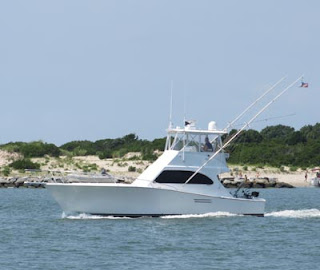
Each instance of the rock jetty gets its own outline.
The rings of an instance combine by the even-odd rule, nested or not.
[[[238,188],[241,184],[243,188],[294,188],[294,186],[284,182],[278,182],[278,180],[273,178],[263,177],[265,178],[256,178],[245,181],[244,179],[229,178],[225,178],[221,179],[221,181],[226,188]]]
[[[78,183],[84,181],[77,181],[77,180],[65,177],[58,178],[56,177],[38,177],[26,176],[24,177],[14,177],[0,178],[0,188],[45,188],[45,184],[51,182]],[[275,179],[264,178],[260,178],[252,179],[245,181],[242,179],[228,178],[224,178],[220,180],[226,188],[238,188],[241,184],[243,188],[294,188],[294,186],[283,182],[279,182]],[[117,183],[132,183],[135,178],[129,177],[123,177],[119,178],[115,177]]]

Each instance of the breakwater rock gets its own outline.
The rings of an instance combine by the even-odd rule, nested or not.
[[[0,188],[45,188],[46,183],[82,183],[86,182],[97,183],[97,182],[108,183],[112,182],[117,183],[126,183],[128,184],[133,182],[134,178],[128,177],[115,177],[110,180],[103,182],[105,181],[97,181],[96,178],[92,178],[92,181],[88,180],[89,179],[84,180],[72,178],[64,177],[38,177],[27,176],[23,177],[14,177],[0,178]]]
[[[294,186],[284,182],[278,182],[277,179],[264,177],[266,178],[261,178],[251,179],[246,181],[243,179],[227,178],[221,179],[222,184],[227,188],[237,188],[241,185],[244,188],[294,188]]]
[[[24,177],[14,177],[0,178],[0,188],[45,188],[45,184],[52,182],[65,183],[96,182],[98,181],[82,181],[78,179],[71,178],[65,177],[36,177],[26,176]],[[275,179],[263,178],[252,179],[245,181],[242,179],[228,178],[224,178],[220,180],[226,188],[238,188],[241,184],[241,187],[246,188],[294,188],[294,186],[283,182],[279,182]],[[121,183],[132,183],[135,178],[127,177],[114,177],[114,182]]]
[[[50,179],[45,178],[31,177],[9,177],[7,178],[0,178],[0,188],[19,188],[23,187],[27,188],[31,187],[32,188],[44,188],[45,184],[45,183],[49,182]]]

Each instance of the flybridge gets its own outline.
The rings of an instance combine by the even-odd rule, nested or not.
[[[190,152],[214,152],[222,146],[221,135],[225,134],[228,132],[220,130],[217,130],[215,121],[211,121],[208,125],[208,130],[196,129],[194,122],[187,122],[186,126],[183,128],[178,127],[174,128],[170,128],[166,131],[168,132],[165,150],[174,150]]]
[[[207,130],[195,129],[193,130],[180,128],[178,127],[173,129],[168,129],[168,134],[182,133],[189,134],[205,134],[203,135],[210,134],[218,134],[220,135],[227,134],[227,132],[222,130]]]

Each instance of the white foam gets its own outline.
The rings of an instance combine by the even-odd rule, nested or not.
[[[203,218],[214,217],[221,218],[219,217],[224,217],[241,216],[239,215],[226,212],[214,212],[212,213],[199,214],[195,214],[177,215],[173,215],[163,216],[160,218],[167,219],[180,219],[197,218]]]
[[[320,216],[320,210],[318,209],[303,209],[301,210],[287,210],[274,212],[268,213],[265,214],[266,217],[270,216],[275,217],[294,218],[319,218]]]
[[[91,220],[108,219],[131,219],[128,217],[122,217],[106,216],[94,215],[83,213],[72,215],[67,214],[64,212],[63,211],[61,218],[64,219],[81,220]]]

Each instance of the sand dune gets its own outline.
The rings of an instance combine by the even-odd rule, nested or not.
[[[87,166],[93,166],[98,172],[103,168],[107,170],[112,174],[117,176],[136,177],[151,164],[151,162],[140,160],[128,160],[130,157],[135,156],[139,157],[139,153],[128,153],[124,159],[100,159],[96,156],[81,156],[69,158],[65,157],[58,158],[34,158],[33,161],[41,164],[41,170],[50,170],[57,169],[63,171],[82,171]],[[245,171],[242,166],[230,165],[231,172],[222,174],[221,177],[231,177],[247,175],[248,178],[266,177],[271,178],[275,178],[280,182],[284,182],[292,185],[296,187],[302,187],[309,186],[308,182],[305,181],[305,171],[300,169],[292,173],[288,168],[284,167],[284,171],[281,171],[277,168],[256,168],[248,166]],[[0,150],[0,166],[2,167],[7,165],[14,160],[18,159],[20,155],[16,153],[10,153]],[[128,171],[130,166],[135,168],[135,171]],[[308,177],[312,176],[308,171]]]

